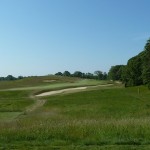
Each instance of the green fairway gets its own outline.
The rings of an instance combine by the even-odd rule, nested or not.
[[[120,84],[116,84],[112,86],[98,86],[94,88],[88,88],[87,90],[79,92],[59,94],[54,96],[36,97],[32,94],[39,92],[44,88],[38,89],[38,88],[27,90],[16,90],[0,91],[0,149],[45,149],[80,150],[102,150],[106,149],[115,150],[145,150],[150,148],[150,103],[149,99],[150,95],[150,91],[144,86],[139,87],[125,88]],[[74,83],[70,83],[74,87],[87,85],[93,85],[106,84],[107,82],[102,81],[100,82],[92,80],[78,80]],[[60,83],[45,85],[43,86],[49,86],[49,90],[62,89],[69,86],[61,86],[56,88],[54,85],[68,84],[67,82],[65,83]]]
[[[45,77],[36,77],[32,79],[33,78],[26,78],[21,80],[11,81],[4,81],[0,82],[0,91],[6,91],[11,90],[9,91],[24,90],[50,90],[66,88],[71,87],[85,86],[98,85],[111,83],[113,82],[107,81],[91,80],[83,79],[73,78],[65,77],[61,77],[47,76]],[[54,81],[52,82],[44,82],[46,81]]]
[[[1,81],[0,84],[0,89],[2,90],[7,89],[18,88],[16,89],[21,88],[26,88],[26,89],[30,87],[48,86],[53,84],[62,83],[73,83],[81,80],[77,78],[62,77],[60,76],[56,76],[50,75],[52,76],[48,76],[32,77],[28,77],[23,79],[11,81]]]

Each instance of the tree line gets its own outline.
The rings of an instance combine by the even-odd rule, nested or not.
[[[150,90],[150,38],[146,43],[144,47],[144,50],[137,55],[133,57],[128,60],[127,65],[120,65],[112,66],[109,71],[108,74],[108,78],[112,80],[118,80],[122,81],[125,85],[126,87],[130,86],[147,85]]]
[[[80,71],[76,71],[72,74],[68,71],[61,72],[57,72],[55,75],[59,76],[76,77],[90,79],[105,80],[109,79],[110,80],[117,80],[122,81],[125,85],[126,87],[131,86],[144,85],[148,85],[148,86],[150,90],[150,38],[146,43],[144,47],[144,50],[137,55],[129,59],[126,65],[120,65],[112,66],[109,71],[108,74],[106,72],[98,71],[100,70],[93,72],[95,73],[84,73]],[[6,80],[8,81],[21,79],[25,78],[22,76],[14,77],[11,75],[6,76],[8,77],[0,77],[0,81],[4,81]]]
[[[64,71],[63,73],[61,72],[56,73],[55,75],[60,76],[75,77],[81,78],[92,79],[103,80],[107,80],[108,75],[107,74],[106,72],[99,71],[95,71],[93,75],[93,73],[84,73],[80,71],[76,71],[72,74],[68,71]]]
[[[81,78],[92,79],[103,80],[107,80],[108,75],[107,74],[106,72],[99,71],[95,71],[93,75],[93,73],[89,73],[88,71],[88,73],[84,73],[80,71],[76,71],[72,74],[68,71],[64,71],[63,73],[59,72],[54,75],[60,76],[75,77]],[[24,78],[28,78],[23,76],[14,77],[13,75],[9,75],[6,77],[0,77],[0,81],[8,81],[19,80]],[[38,77],[36,76],[27,76],[30,77]]]
[[[10,81],[22,79],[25,77],[21,76],[15,77],[11,75],[6,76],[8,77],[0,77],[0,81]]]

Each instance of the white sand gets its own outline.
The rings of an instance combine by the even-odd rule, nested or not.
[[[36,96],[40,97],[44,96],[48,96],[58,94],[69,92],[74,92],[87,89],[88,88],[101,87],[110,86],[114,84],[107,84],[105,85],[99,85],[93,86],[83,87],[71,88],[65,89],[54,91],[45,92],[37,95]]]
[[[35,95],[39,97],[43,96],[47,96],[50,95],[48,96],[58,94],[66,92],[74,91],[87,89],[87,87],[78,87],[76,88],[71,88],[60,90],[55,91],[45,92],[37,95]]]
[[[55,82],[57,80],[45,80],[42,82],[47,82],[52,83],[50,82]]]

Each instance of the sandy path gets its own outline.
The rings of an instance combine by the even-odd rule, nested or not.
[[[29,113],[44,105],[46,101],[47,100],[36,100],[34,104],[28,107],[25,112],[28,113]]]
[[[65,89],[54,91],[45,92],[37,95],[35,96],[39,97],[48,96],[52,95],[59,94],[67,92],[74,92],[87,89],[88,88],[100,87],[109,86],[113,85],[114,84],[109,84],[105,85],[99,85],[93,86],[83,87],[71,88]]]
[[[103,84],[105,85],[99,85],[89,86],[87,86],[92,88],[97,87],[103,87],[112,86],[114,84]]]
[[[45,92],[37,95],[35,95],[39,97],[46,96],[50,95],[48,96],[58,94],[66,92],[77,91],[87,89],[87,87],[78,87],[76,88],[72,88],[60,90],[55,91]]]
[[[55,80],[45,80],[42,82],[48,82],[49,83],[57,81]]]

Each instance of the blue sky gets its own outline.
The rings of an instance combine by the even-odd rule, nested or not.
[[[150,37],[150,22],[149,18],[150,10],[149,8],[150,4],[150,0],[0,0],[0,76],[6,76],[9,74],[16,76],[21,75],[25,76],[32,75],[45,75],[67,70],[73,73],[74,71],[91,72],[98,70],[108,72],[111,66],[121,64],[127,64],[128,59],[136,55],[142,51],[147,39]]]

